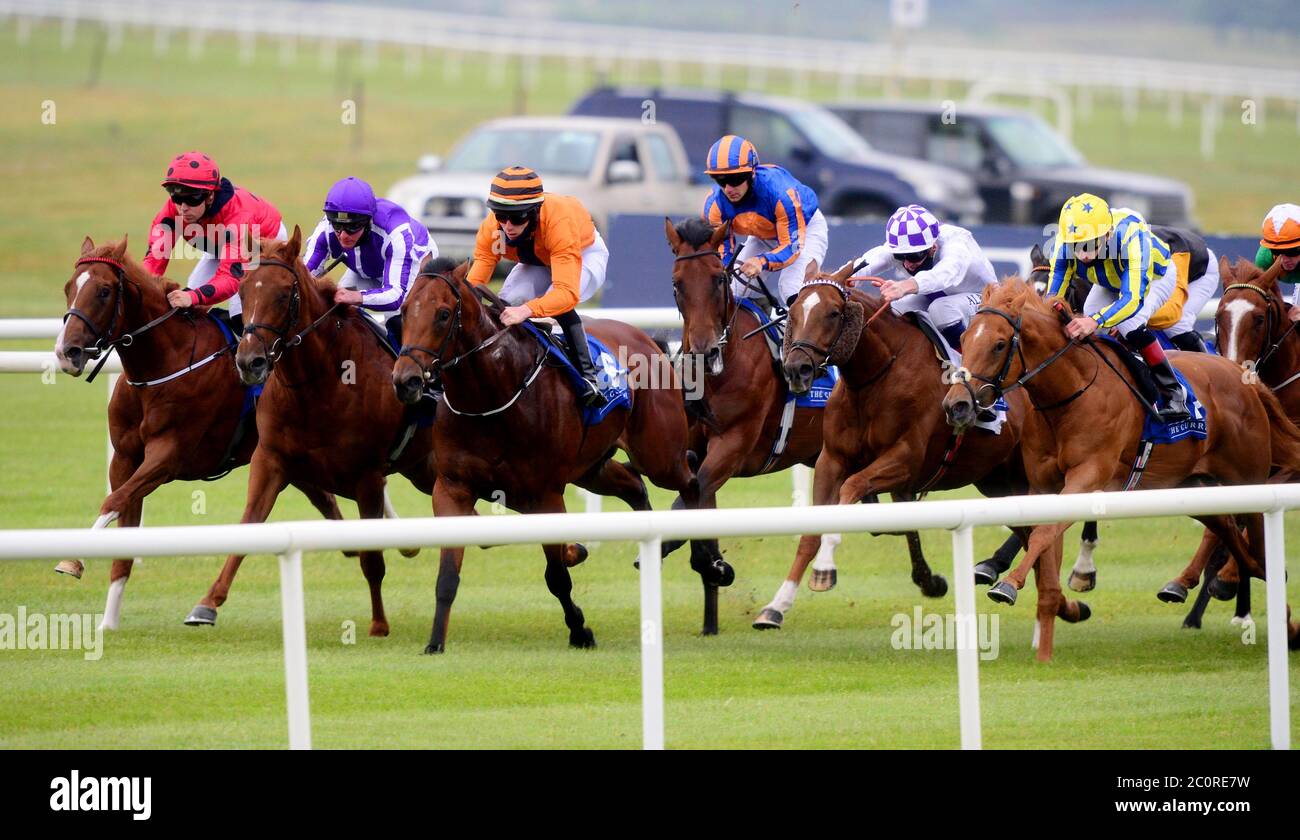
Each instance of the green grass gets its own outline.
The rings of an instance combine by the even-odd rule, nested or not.
[[[389,551],[385,596],[393,633],[388,639],[367,639],[369,596],[356,562],[334,554],[308,554],[305,571],[313,735],[320,747],[634,747],[640,745],[638,592],[632,544],[603,544],[574,573],[575,595],[600,643],[595,651],[570,651],[558,606],[545,589],[541,551],[532,546],[468,551],[446,656],[421,656],[432,616],[436,554],[406,560]],[[821,596],[803,590],[781,633],[751,631],[752,615],[774,594],[793,556],[794,538],[727,540],[723,545],[739,579],[722,597],[720,637],[698,638],[699,587],[682,556],[665,565],[667,740],[672,747],[953,747],[959,744],[953,652],[893,650],[891,618],[922,603],[926,610],[951,611],[952,599],[922,600],[909,580],[902,539],[849,535],[840,551],[840,587]],[[1088,624],[1058,627],[1056,662],[1037,665],[1030,650],[1032,590],[1014,608],[994,607],[980,595],[977,608],[1000,617],[999,657],[980,666],[985,743],[990,747],[1267,747],[1265,641],[1243,646],[1225,605],[1215,603],[1200,633],[1179,629],[1183,609],[1158,604],[1153,593],[1181,567],[1197,545],[1200,529],[1188,519],[1103,524],[1099,589],[1086,597],[1095,612]],[[184,628],[180,621],[217,575],[221,557],[147,559],[128,585],[122,629],[106,636],[103,659],[86,662],[79,651],[1,651],[0,745],[14,747],[278,747],[286,744],[277,563],[267,556],[246,561],[215,629]],[[0,487],[0,528],[89,526],[103,491],[103,388],[63,377],[46,386],[34,375],[4,377],[0,428],[6,472]],[[0,570],[0,612],[96,612],[102,609],[108,563],[92,561],[80,583],[54,574],[49,561],[5,563]],[[146,504],[146,525],[237,522],[247,471],[241,470],[220,482],[165,485]],[[790,498],[788,474],[729,483],[723,506],[782,504]],[[404,516],[428,514],[430,502],[399,479],[392,484],[395,503]],[[926,533],[923,541],[934,568],[947,574],[951,558],[947,533]],[[292,490],[279,501],[273,519],[315,518],[305,500]],[[1002,529],[979,529],[976,550],[983,556],[1002,539]],[[1300,546],[1299,515],[1287,517],[1292,558]],[[343,644],[344,621],[357,622],[356,645]],[[1256,585],[1255,616],[1263,622],[1263,589]],[[193,513],[195,491],[204,492],[205,514]],[[667,507],[666,494],[654,493],[655,507]],[[1294,656],[1290,679],[1300,680]]]
[[[0,24],[0,180],[0,279],[4,316],[55,314],[81,238],[130,234],[137,253],[161,193],[155,188],[161,163],[181,148],[208,148],[235,179],[273,198],[291,223],[313,220],[326,184],[353,171],[383,187],[409,172],[418,153],[442,150],[477,121],[513,110],[512,68],[495,87],[483,61],[467,55],[458,81],[445,81],[441,56],[427,56],[419,73],[406,75],[400,54],[385,52],[364,77],[360,146],[340,119],[340,101],[354,94],[354,70],[320,70],[316,51],[300,45],[298,63],[281,68],[276,47],[262,43],[251,66],[238,65],[230,42],[214,38],[193,62],[180,38],[163,58],[153,54],[150,32],[130,30],[122,51],[108,54],[96,86],[86,86],[92,48],[88,29],[66,53],[55,26],[38,27],[27,45],[17,46],[12,22]],[[640,745],[638,599],[631,544],[604,544],[574,574],[575,594],[600,642],[597,651],[570,651],[558,607],[545,589],[540,550],[524,547],[469,551],[446,656],[421,657],[432,614],[436,558],[429,550],[409,561],[390,552],[386,599],[393,636],[367,639],[368,597],[357,563],[335,554],[310,554],[305,562],[313,737],[321,747],[634,747]],[[955,747],[958,743],[954,654],[892,649],[890,618],[923,602],[908,579],[904,541],[851,534],[840,551],[841,586],[821,596],[803,590],[781,633],[756,634],[748,624],[780,583],[793,556],[794,538],[724,541],[739,578],[721,599],[722,636],[699,639],[699,586],[682,556],[665,565],[667,739],[670,747]],[[1199,634],[1178,629],[1183,610],[1158,604],[1153,592],[1185,564],[1200,536],[1194,522],[1173,519],[1103,525],[1099,590],[1088,596],[1095,617],[1085,625],[1058,628],[1056,662],[1038,666],[1029,649],[1032,593],[1013,609],[978,605],[1000,617],[1000,657],[981,666],[985,744],[991,747],[1267,747],[1265,645],[1243,645],[1219,603]],[[179,622],[214,579],[222,558],[148,559],[128,586],[122,630],[107,637],[103,659],[89,663],[77,651],[0,651],[0,745],[11,747],[281,747],[286,743],[277,564],[269,557],[248,560],[215,629],[190,629]],[[103,497],[105,388],[61,377],[48,386],[36,375],[0,377],[0,528],[89,526]],[[1160,105],[1125,130],[1116,103],[1098,101],[1092,118],[1078,123],[1078,144],[1098,163],[1155,171],[1192,181],[1208,227],[1249,232],[1285,183],[1294,126],[1276,114],[1262,134],[1225,125],[1216,163],[1199,162],[1193,121],[1180,133],[1168,131]],[[108,564],[92,561],[82,582],[58,576],[42,561],[6,563],[0,569],[0,613],[101,611]],[[219,482],[163,486],[145,505],[147,525],[237,522],[242,509],[246,469]],[[560,112],[590,79],[569,87],[564,65],[545,63],[526,101],[530,113]],[[721,497],[725,507],[788,503],[789,477],[782,475],[730,483]],[[402,515],[427,515],[430,501],[397,479],[393,498]],[[274,519],[315,518],[306,501],[291,490],[275,509]],[[949,535],[930,533],[923,542],[935,568],[948,572]],[[977,551],[986,555],[1003,537],[999,528],[977,531]],[[811,79],[808,95],[832,99],[835,80]],[[1300,546],[1300,516],[1287,517],[1291,547]],[[57,105],[55,126],[39,121],[45,99]],[[345,620],[361,628],[355,645],[342,644]],[[11,342],[3,349],[49,349],[44,342]],[[1256,617],[1263,620],[1263,591],[1256,586]],[[924,607],[950,611],[951,595]],[[654,82],[659,70],[645,66],[637,77]],[[339,67],[358,68],[357,58],[342,55]],[[721,81],[744,86],[742,73]]]

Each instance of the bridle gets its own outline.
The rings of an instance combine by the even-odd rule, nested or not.
[[[334,313],[341,304],[334,304],[308,326],[290,337],[289,332],[297,322],[301,307],[301,294],[299,273],[294,265],[284,261],[266,258],[259,258],[258,269],[268,266],[281,268],[289,272],[292,278],[287,316],[282,327],[263,322],[250,322],[245,325],[244,334],[256,337],[262,345],[268,364],[268,373],[287,350],[302,343],[303,339]],[[270,331],[276,337],[269,345],[258,330]]]
[[[1012,327],[1012,338],[998,373],[992,377],[973,373],[963,366],[953,373],[953,381],[964,385],[973,403],[980,409],[989,409],[1001,398],[1026,384],[1053,364],[1072,348],[1078,346],[1078,342],[1072,339],[1031,370],[1028,366],[1023,352],[1022,333],[1022,318],[992,307],[985,306],[979,308],[970,319],[989,313],[1002,318]],[[1099,367],[1090,382],[1066,398],[1049,405],[1039,405],[1027,389],[1026,392],[1034,408],[1041,412],[1061,407],[1075,400],[1088,390],[1095,381]],[[1009,387],[1003,384],[1010,372],[1013,359],[1020,360],[1022,374]],[[985,403],[979,398],[986,390],[991,391],[992,398]],[[977,389],[972,388],[970,383],[972,379],[986,383]]]
[[[462,324],[464,299],[457,280],[445,273],[421,271],[418,277],[427,277],[445,282],[456,301],[447,333],[436,349],[412,344],[404,344],[398,352],[398,357],[407,357],[417,366],[426,382],[431,381],[437,372],[447,370],[494,344],[509,331],[510,327],[502,327],[467,351],[448,359],[444,359],[444,354],[463,330]],[[463,416],[480,417],[494,415],[511,407],[537,378],[544,366],[548,351],[543,346],[535,359],[529,374],[510,399],[497,408],[483,412],[469,412],[456,409],[443,391],[442,401],[452,413]],[[415,353],[421,353],[429,358],[427,365],[416,358]]]
[[[75,317],[85,324],[95,338],[94,344],[84,349],[88,358],[99,360],[86,379],[88,383],[93,381],[107,361],[114,348],[131,346],[137,338],[170,318],[180,310],[173,308],[139,328],[115,339],[111,337],[117,332],[119,320],[124,319],[125,291],[127,280],[126,268],[118,261],[107,257],[82,257],[75,263],[74,268],[93,263],[107,264],[114,269],[116,281],[113,286],[115,299],[109,324],[102,333],[89,316],[76,306],[70,306],[63,317],[65,326],[69,318]]]
[[[724,266],[723,273],[714,276],[714,280],[723,286],[724,327],[719,337],[718,346],[720,351],[725,350],[740,307],[733,294],[729,280],[733,277],[743,278],[748,288],[748,278],[734,271],[734,263],[738,252],[733,257],[730,265]],[[708,256],[717,257],[721,262],[721,257],[717,250],[706,249],[676,256],[674,262],[681,262]],[[684,316],[680,302],[675,300],[679,312]]]
[[[1267,312],[1266,321],[1265,350],[1254,363],[1254,368],[1256,372],[1260,371],[1287,339],[1296,329],[1299,322],[1294,322],[1274,341],[1272,337],[1274,329],[1274,296],[1262,287],[1248,283],[1233,283],[1224,288],[1225,296],[1228,291],[1236,289],[1245,289],[1259,294],[1264,300]],[[1271,390],[1276,391],[1300,378],[1300,372],[1293,376]]]
[[[826,347],[822,347],[812,342],[801,339],[791,341],[788,346],[790,351],[801,350],[808,354],[811,360],[816,361],[815,353],[822,357],[822,361],[815,366],[818,371],[825,369],[829,363],[830,350],[839,342],[843,334],[845,319],[841,317],[838,329],[833,340],[828,343]],[[815,279],[804,283],[802,289],[817,285],[831,286],[840,296],[844,305],[850,300],[847,291],[840,283],[826,279]]]

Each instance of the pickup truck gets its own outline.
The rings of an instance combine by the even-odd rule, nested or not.
[[[402,179],[389,190],[388,197],[424,223],[442,254],[459,258],[471,255],[475,234],[487,212],[485,201],[492,176],[510,165],[529,165],[539,173],[548,192],[575,196],[584,203],[601,234],[608,233],[608,219],[615,214],[698,215],[710,188],[692,182],[690,168],[680,140],[670,125],[647,123],[639,119],[560,116],[502,118],[481,124],[457,144],[444,162],[431,154],[420,159],[421,174]]]

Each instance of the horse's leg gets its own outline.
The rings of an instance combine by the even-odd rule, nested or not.
[[[464,553],[464,546],[456,547],[443,547],[440,551],[439,569],[436,586],[436,608],[430,639],[424,652],[428,654],[444,653],[451,609],[458,590]],[[439,477],[435,483],[432,496],[434,516],[447,516],[466,515],[473,511],[475,498],[468,488]]]
[[[919,533],[913,531],[905,532],[912,568],[912,582],[919,587],[923,596],[935,598],[944,596],[948,590],[948,584],[942,575],[934,574],[928,565],[923,553]],[[900,492],[891,494],[894,501],[915,501],[914,494]]]
[[[1200,588],[1192,608],[1185,617],[1182,624],[1183,629],[1201,629],[1205,612],[1207,608],[1211,597],[1209,591],[1210,585],[1217,576],[1227,557],[1227,549],[1219,544],[1216,537],[1216,547],[1207,561],[1203,577],[1204,586]]]
[[[1167,603],[1184,603],[1189,590],[1197,586],[1211,559],[1221,546],[1220,540],[1208,526],[1204,531],[1201,542],[1186,568],[1172,581],[1165,585],[1157,594],[1158,599]],[[1214,576],[1205,574],[1207,581]]]
[[[175,478],[175,468],[179,446],[169,437],[161,437],[150,441],[146,447],[142,458],[137,462],[115,451],[109,466],[109,480],[112,490],[101,504],[100,512],[91,529],[103,528],[120,518],[136,500],[141,500],[159,486]],[[85,565],[79,558],[59,562],[55,568],[56,572],[80,579]]]
[[[359,563],[369,586],[372,611],[372,619],[368,634],[373,637],[387,637],[390,629],[385,613],[382,595],[382,584],[385,573],[385,563],[382,551],[361,551]],[[378,474],[367,480],[363,480],[358,486],[356,494],[359,513],[362,519],[384,519],[386,499],[384,475]]]
[[[386,479],[385,480],[382,497],[383,503],[383,517],[396,520],[400,518],[395,509],[391,501],[388,491]],[[399,548],[398,551],[403,557],[412,558],[418,555],[420,550],[418,547]]]
[[[1096,570],[1094,560],[1094,553],[1099,541],[1097,525],[1096,521],[1086,521],[1081,532],[1079,552],[1069,578],[1069,588],[1077,592],[1085,592],[1093,590],[1096,585]]]
[[[1028,529],[1019,529],[1013,528],[1011,534],[989,559],[982,561],[974,567],[974,576],[976,585],[990,585],[996,582],[998,578],[1010,568],[1017,554],[1026,546],[1028,537]]]
[[[817,535],[803,535],[800,539],[794,560],[785,580],[780,586],[774,598],[762,608],[752,624],[755,629],[781,629],[784,615],[793,607],[799,585],[808,566],[819,552],[825,538]],[[824,448],[815,465],[813,487],[813,501],[815,505],[836,504],[847,471],[843,462]],[[835,583],[832,575],[826,589]]]
[[[593,648],[597,645],[593,633],[585,624],[584,614],[572,599],[572,582],[568,566],[564,561],[565,546],[561,544],[548,544],[543,546],[546,562],[545,580],[549,591],[561,604],[566,625],[570,631],[569,645],[576,648]],[[557,493],[543,498],[533,512],[544,513],[565,513],[563,495]]]
[[[246,506],[240,523],[263,523],[269,515],[279,495],[288,484],[288,480],[278,459],[266,454],[266,450],[260,446],[255,452],[251,461]],[[216,621],[218,608],[226,601],[230,587],[244,557],[232,554],[228,556],[219,575],[201,601],[191,611],[183,623],[191,626],[213,625]]]
[[[1234,616],[1229,620],[1232,625],[1242,626],[1254,622],[1251,613],[1251,590],[1249,578],[1237,588]]]
[[[134,559],[128,558],[113,559],[110,571],[110,580],[103,617],[99,626],[100,630],[117,630],[119,626],[125,586],[133,568]],[[139,527],[142,515],[143,498],[136,498],[127,503],[127,508],[118,521],[118,527]]]
[[[1038,592],[1036,619],[1037,659],[1041,662],[1051,661],[1053,655],[1055,619],[1059,617],[1068,622],[1075,623],[1087,620],[1091,614],[1090,608],[1082,601],[1071,602],[1064,597],[1060,584],[1060,571],[1063,553],[1063,536],[1065,529],[1047,525],[1052,541],[1047,545],[1043,546],[1035,569],[1035,576]]]

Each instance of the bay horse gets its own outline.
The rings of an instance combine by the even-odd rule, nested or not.
[[[665,218],[665,234],[674,256],[672,283],[675,303],[683,318],[681,357],[704,367],[702,394],[687,396],[688,409],[699,419],[693,424],[691,449],[699,461],[700,507],[716,508],[717,491],[731,478],[780,472],[796,464],[813,465],[821,449],[823,409],[795,406],[785,434],[781,425],[791,396],[763,337],[753,334],[762,326],[755,314],[736,300],[718,248],[729,234],[729,224],[715,228],[704,218],[689,218],[675,225]],[[835,585],[834,548],[840,543],[840,535],[825,535],[818,551],[811,588],[817,591],[827,591]],[[668,541],[664,546],[665,554],[681,545],[681,541]],[[716,539],[707,543],[717,553]]]
[[[1022,395],[1009,395],[1007,416],[998,435],[980,428],[956,436],[941,411],[945,369],[929,339],[878,297],[846,285],[854,270],[851,262],[834,274],[810,275],[791,305],[785,340],[784,375],[792,392],[805,392],[819,370],[830,364],[839,365],[842,376],[825,409],[824,444],[815,466],[814,504],[853,504],[888,493],[897,501],[911,501],[932,490],[948,490],[973,484],[987,497],[1024,492],[1027,486],[1019,460],[1019,428],[1027,409]],[[779,627],[793,600],[793,594],[817,548],[818,536],[803,535],[787,580],[772,603],[763,608],[761,618]],[[921,554],[917,532],[906,532],[912,559],[912,579],[926,597],[940,597],[948,591],[945,579],[932,573]],[[1016,533],[1027,539],[1029,529],[1016,529]]]
[[[165,296],[179,285],[151,274],[127,253],[127,238],[98,247],[86,236],[72,274],[64,288],[68,308],[54,350],[62,372],[79,378],[90,361],[117,351],[125,373],[116,384],[108,406],[109,436],[114,449],[109,466],[110,491],[92,528],[139,526],[144,499],[160,485],[176,480],[207,480],[248,463],[259,437],[251,421],[240,435],[246,393],[230,360],[230,343],[224,331],[204,311],[171,308]],[[113,560],[102,629],[118,629],[125,585],[134,564],[129,557]],[[305,483],[298,486],[326,518],[342,518],[333,496]],[[81,560],[63,560],[55,570],[79,579],[85,567]]]
[[[247,268],[239,284],[246,326],[235,353],[234,366],[243,384],[265,384],[255,414],[260,441],[251,459],[247,497],[241,523],[266,521],[285,486],[312,486],[356,501],[361,518],[382,518],[386,513],[385,487],[387,474],[402,473],[421,493],[431,493],[436,475],[430,428],[416,428],[399,450],[398,444],[408,426],[406,408],[394,397],[389,382],[395,357],[355,307],[333,304],[334,282],[310,277],[300,258],[302,234],[296,225],[288,242],[259,239],[258,261]],[[191,626],[214,624],[244,557],[231,554],[208,592],[184,621]],[[372,618],[368,634],[385,637],[390,632],[381,597],[385,566],[382,551],[360,551],[360,564],[370,590]],[[418,548],[402,552],[413,557]]]
[[[963,340],[964,366],[942,400],[949,421],[958,428],[969,425],[978,406],[989,405],[997,395],[1024,391],[1035,407],[1026,417],[1020,445],[1031,493],[1080,493],[1124,488],[1137,457],[1147,407],[1135,392],[1131,377],[1117,362],[1115,351],[1067,340],[1057,313],[1026,281],[1011,277],[998,286],[989,286]],[[1268,390],[1244,382],[1239,367],[1217,355],[1173,352],[1169,356],[1190,383],[1206,410],[1208,433],[1206,440],[1187,439],[1155,447],[1141,477],[1143,487],[1163,488],[1203,484],[1245,484],[1265,482],[1274,463],[1288,469],[1300,468],[1300,433]],[[1016,569],[987,592],[994,602],[1013,604],[1031,569],[1035,569],[1038,592],[1039,661],[1052,658],[1055,617],[1074,623],[1088,617],[1086,606],[1063,597],[1060,587],[1061,537],[1071,522],[1034,526],[1026,554]],[[1263,527],[1260,513],[1241,516],[1246,525],[1246,539],[1232,515],[1195,516],[1249,572],[1263,578]],[[1288,634],[1292,645],[1298,644],[1297,626],[1291,623]],[[1189,567],[1194,582],[1202,570]],[[1203,551],[1192,564],[1206,562]]]
[[[678,375],[669,368],[667,380],[645,386],[638,375],[629,376],[631,407],[615,406],[599,421],[585,426],[567,373],[546,362],[551,354],[523,325],[503,329],[496,318],[503,305],[485,286],[473,286],[465,280],[469,265],[442,258],[426,262],[403,303],[403,350],[392,372],[392,386],[403,401],[417,400],[426,380],[438,374],[445,394],[432,434],[440,470],[433,490],[433,511],[438,516],[472,514],[476,499],[496,499],[521,514],[564,512],[564,488],[570,483],[599,494],[617,496],[635,510],[651,509],[643,475],[658,486],[679,493],[688,507],[698,506],[699,486],[687,458],[688,422]],[[570,567],[585,560],[585,550],[567,559],[560,545],[544,545],[546,585],[562,606],[571,647],[594,648],[596,639],[571,595]],[[442,548],[436,588],[436,609],[426,653],[444,653],[451,609],[459,586],[464,547]],[[641,330],[612,320],[587,320],[585,329],[631,365],[659,357],[659,346]],[[692,566],[700,575],[707,595],[735,578],[729,564],[692,546]],[[716,602],[712,614],[706,609],[704,633],[717,632]],[[627,465],[612,459],[617,447],[629,454]]]

